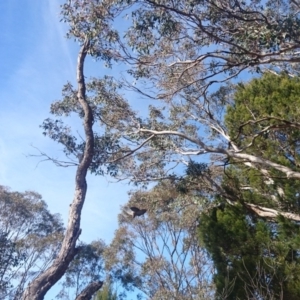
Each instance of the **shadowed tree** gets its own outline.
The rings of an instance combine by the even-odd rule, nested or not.
[[[3,299],[9,294],[14,286],[12,285],[10,280],[14,272],[14,268],[17,268],[22,262],[25,258],[16,248],[16,244],[11,241],[7,238],[8,234],[0,230],[0,295]]]
[[[241,299],[261,298],[266,299],[297,299],[300,295],[299,275],[300,277],[299,258],[300,241],[299,236],[299,192],[300,184],[299,179],[286,177],[280,170],[271,167],[256,169],[247,163],[238,163],[234,159],[229,159],[215,206],[208,215],[202,215],[200,229],[202,240],[211,254],[217,269],[215,280],[220,299]],[[291,78],[286,74],[276,75],[268,73],[261,77],[246,84],[239,84],[227,108],[225,120],[230,135],[237,146],[246,152],[274,162],[297,172],[299,161],[299,141],[300,127],[298,123],[300,117],[298,108],[300,91],[300,82],[298,77]],[[230,290],[227,282],[234,282]]]
[[[49,212],[46,204],[40,195],[34,192],[28,192],[21,193],[11,191],[7,188],[0,186],[0,227],[1,237],[0,250],[1,254],[0,273],[1,298],[6,299],[20,299],[22,293],[28,282],[43,272],[53,260],[61,244],[63,233],[63,226],[59,215],[53,214]]]

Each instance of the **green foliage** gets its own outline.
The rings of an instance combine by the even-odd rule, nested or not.
[[[35,192],[27,191],[23,193],[11,191],[7,187],[0,186],[0,286],[0,297],[3,299],[10,297],[14,299],[19,299],[28,281],[45,270],[48,265],[53,259],[57,253],[61,242],[64,228],[59,215],[51,214],[41,196]]]
[[[197,190],[197,195],[199,196],[204,194],[205,192],[206,184],[205,186],[205,181],[203,177],[203,175],[210,176],[210,171],[207,164],[205,163],[199,163],[195,161],[191,160],[190,160],[185,171],[185,176],[177,176],[170,177],[171,180],[176,183],[175,187],[178,192],[182,194],[188,194],[192,190]],[[201,180],[202,184],[198,182]],[[199,185],[201,185],[201,188],[199,188]],[[196,188],[194,187],[197,186]]]
[[[26,258],[22,252],[17,250],[16,244],[9,239],[9,233],[1,230],[0,231],[0,296],[3,297],[8,294],[9,289],[14,288],[10,281],[11,280],[10,275],[15,269],[23,263]]]
[[[117,164],[108,162],[116,157],[112,155],[119,155],[123,154],[121,147],[122,146],[120,132],[125,129],[128,125],[129,120],[135,116],[129,105],[118,93],[120,86],[112,77],[105,76],[99,79],[93,78],[86,84],[87,100],[92,110],[94,123],[94,144],[93,159],[89,169],[91,173],[98,175],[102,175],[106,173],[112,176],[116,176],[118,169]],[[56,118],[47,118],[41,126],[43,130],[43,134],[49,137],[63,146],[63,150],[70,162],[54,160],[58,165],[68,166],[77,165],[82,158],[85,146],[85,142],[76,129],[67,125],[67,120],[63,121],[62,116],[71,118],[74,114],[83,119],[84,115],[83,111],[77,101],[77,91],[70,83],[66,83],[62,91],[63,100],[54,102],[51,106],[51,112]]]
[[[111,284],[105,284],[100,291],[99,290],[95,296],[94,296],[93,300],[117,300],[117,293],[112,291],[114,290],[113,289]]]
[[[300,104],[300,81],[297,77],[291,78],[285,74],[279,76],[267,73],[259,79],[255,79],[247,84],[239,84],[234,95],[232,105],[228,106],[225,121],[232,139],[239,147],[244,148],[246,153],[271,160],[289,168],[293,170],[297,170],[299,164],[300,154],[300,128],[297,123],[300,118],[300,112],[298,108]],[[227,170],[227,176],[224,180],[224,186],[230,186],[230,188],[240,195],[240,200],[252,203],[267,205],[268,207],[279,208],[286,211],[300,212],[299,192],[300,184],[298,180],[286,178],[285,174],[272,168],[267,169],[268,176],[262,176],[260,170],[239,165],[231,168]],[[242,187],[250,187],[252,188],[244,191],[239,188]],[[256,193],[252,192],[255,188]]]
[[[284,64],[276,57],[279,53],[286,57],[285,61],[289,61],[299,47],[298,38],[300,27],[298,4],[287,0],[273,1],[263,1],[259,0],[247,1],[173,1],[168,0],[164,1],[142,1],[143,5],[133,6],[140,1],[130,1],[132,8],[132,24],[125,36],[128,44],[137,52],[140,59],[156,63],[139,63],[138,68],[128,71],[137,78],[159,78],[159,87],[170,95],[191,87],[189,83],[193,82],[193,87],[198,83],[202,93],[207,79],[208,85],[219,81],[218,75],[222,74],[224,81],[227,75],[238,75],[243,69],[252,68],[260,73],[260,64],[273,63],[290,70],[295,67],[290,64]],[[120,1],[124,4],[128,1]]]
[[[215,265],[217,271],[214,277],[218,295],[217,299],[250,299],[254,298],[263,299],[298,299],[300,295],[300,228],[298,223],[287,219],[280,215],[275,219],[268,220],[263,214],[259,217],[247,204],[253,204],[274,209],[279,212],[289,212],[299,214],[299,193],[300,185],[299,180],[288,178],[283,173],[270,167],[261,172],[261,168],[251,168],[231,158],[222,181],[222,188],[226,193],[223,197],[221,194],[215,202],[215,208],[211,210],[210,214],[202,214],[199,229],[200,240],[207,248]],[[266,73],[261,78],[253,80],[246,84],[238,84],[225,116],[225,122],[233,142],[245,152],[255,156],[271,160],[294,170],[298,168],[300,150],[299,146],[300,130],[299,124],[300,112],[298,108],[300,103],[300,82],[298,77],[292,78],[285,74],[277,75]]]
[[[112,45],[119,40],[119,34],[117,30],[113,28],[112,23],[114,20],[114,16],[118,15],[119,13],[124,7],[119,0],[118,6],[115,1],[98,1],[94,0],[86,1],[75,0],[71,2],[69,1],[62,5],[61,16],[62,14],[62,21],[69,23],[69,29],[67,33],[67,38],[73,38],[81,43],[83,43],[87,37],[90,41],[90,46],[89,53],[96,58],[105,61],[107,66],[111,66],[111,60],[116,59],[117,53],[113,52]],[[125,2],[125,7],[127,6]]]
[[[80,243],[78,246],[78,253],[70,264],[61,283],[62,289],[56,297],[59,299],[68,299],[69,291],[73,289],[76,297],[89,283],[96,281],[101,281],[104,274],[104,266],[103,253],[106,247],[104,242],[100,240],[94,241],[89,244]]]
[[[292,168],[296,168],[299,163],[300,146],[299,142],[300,134],[298,123],[300,114],[299,110],[300,98],[300,80],[298,77],[290,78],[287,74],[275,75],[270,73],[266,73],[259,79],[255,79],[247,84],[240,84],[237,86],[232,105],[228,106],[225,121],[232,139],[241,147],[246,147],[251,144],[247,152],[256,154]]]
[[[203,163],[198,163],[194,161],[190,160],[186,170],[186,175],[189,176],[193,177],[197,177],[201,176],[203,172],[207,171],[207,164]]]
[[[225,207],[214,209],[211,214],[202,216],[199,231],[202,243],[206,246],[214,262],[217,272],[214,276],[214,279],[218,294],[217,299],[224,299],[225,294],[227,299],[248,299],[256,294],[265,299],[270,299],[272,294],[274,299],[278,299],[282,293],[285,299],[297,299],[300,295],[300,288],[299,284],[300,276],[300,263],[299,248],[300,250],[299,226],[289,221],[282,219],[275,224],[270,223],[260,220],[249,214],[240,206],[235,206],[225,205]]]

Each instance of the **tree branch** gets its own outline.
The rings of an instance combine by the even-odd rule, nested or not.
[[[90,300],[95,293],[102,287],[103,283],[102,281],[94,281],[96,282],[92,282],[74,299],[77,300]]]
[[[253,204],[248,203],[244,203],[244,205],[259,216],[265,218],[270,218],[272,219],[277,217],[281,215],[282,216],[290,220],[299,222],[300,220],[300,215],[298,214],[286,212],[281,212],[277,210],[261,206]]]
[[[238,152],[222,148],[208,146],[203,142],[199,139],[192,138],[183,133],[175,131],[163,130],[165,131],[160,131],[144,129],[140,129],[139,131],[149,133],[156,135],[170,135],[177,136],[189,141],[202,148],[192,154],[197,155],[211,153],[223,154],[229,157],[244,161],[246,163],[248,163],[248,166],[252,167],[252,164],[257,164],[261,165],[265,167],[270,167],[282,172],[286,175],[287,178],[291,178],[300,179],[300,173],[296,172],[289,168],[266,159],[262,158],[252,155]]]

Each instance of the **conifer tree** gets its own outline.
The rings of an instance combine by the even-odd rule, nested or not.
[[[201,215],[200,233],[201,239],[210,253],[217,270],[214,278],[217,289],[219,299],[298,299],[300,295],[300,276],[299,255],[300,243],[299,220],[284,218],[289,215],[299,215],[299,192],[300,184],[299,180],[284,177],[281,172],[272,168],[265,169],[265,176],[258,170],[230,160],[223,177],[222,186],[224,193],[215,200],[218,204],[207,214]],[[249,84],[239,84],[236,90],[231,103],[227,108],[225,119],[231,137],[239,147],[244,148],[245,152],[269,159],[296,170],[299,164],[299,139],[300,129],[298,122],[300,115],[299,109],[300,95],[300,78],[291,78],[285,74],[279,76],[268,73],[261,78],[252,80]],[[277,212],[277,217],[270,218],[269,212]]]

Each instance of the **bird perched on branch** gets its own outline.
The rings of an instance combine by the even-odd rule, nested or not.
[[[133,217],[133,218],[137,216],[141,216],[146,213],[147,209],[140,209],[136,207],[130,207],[131,211],[132,211],[131,213]]]

